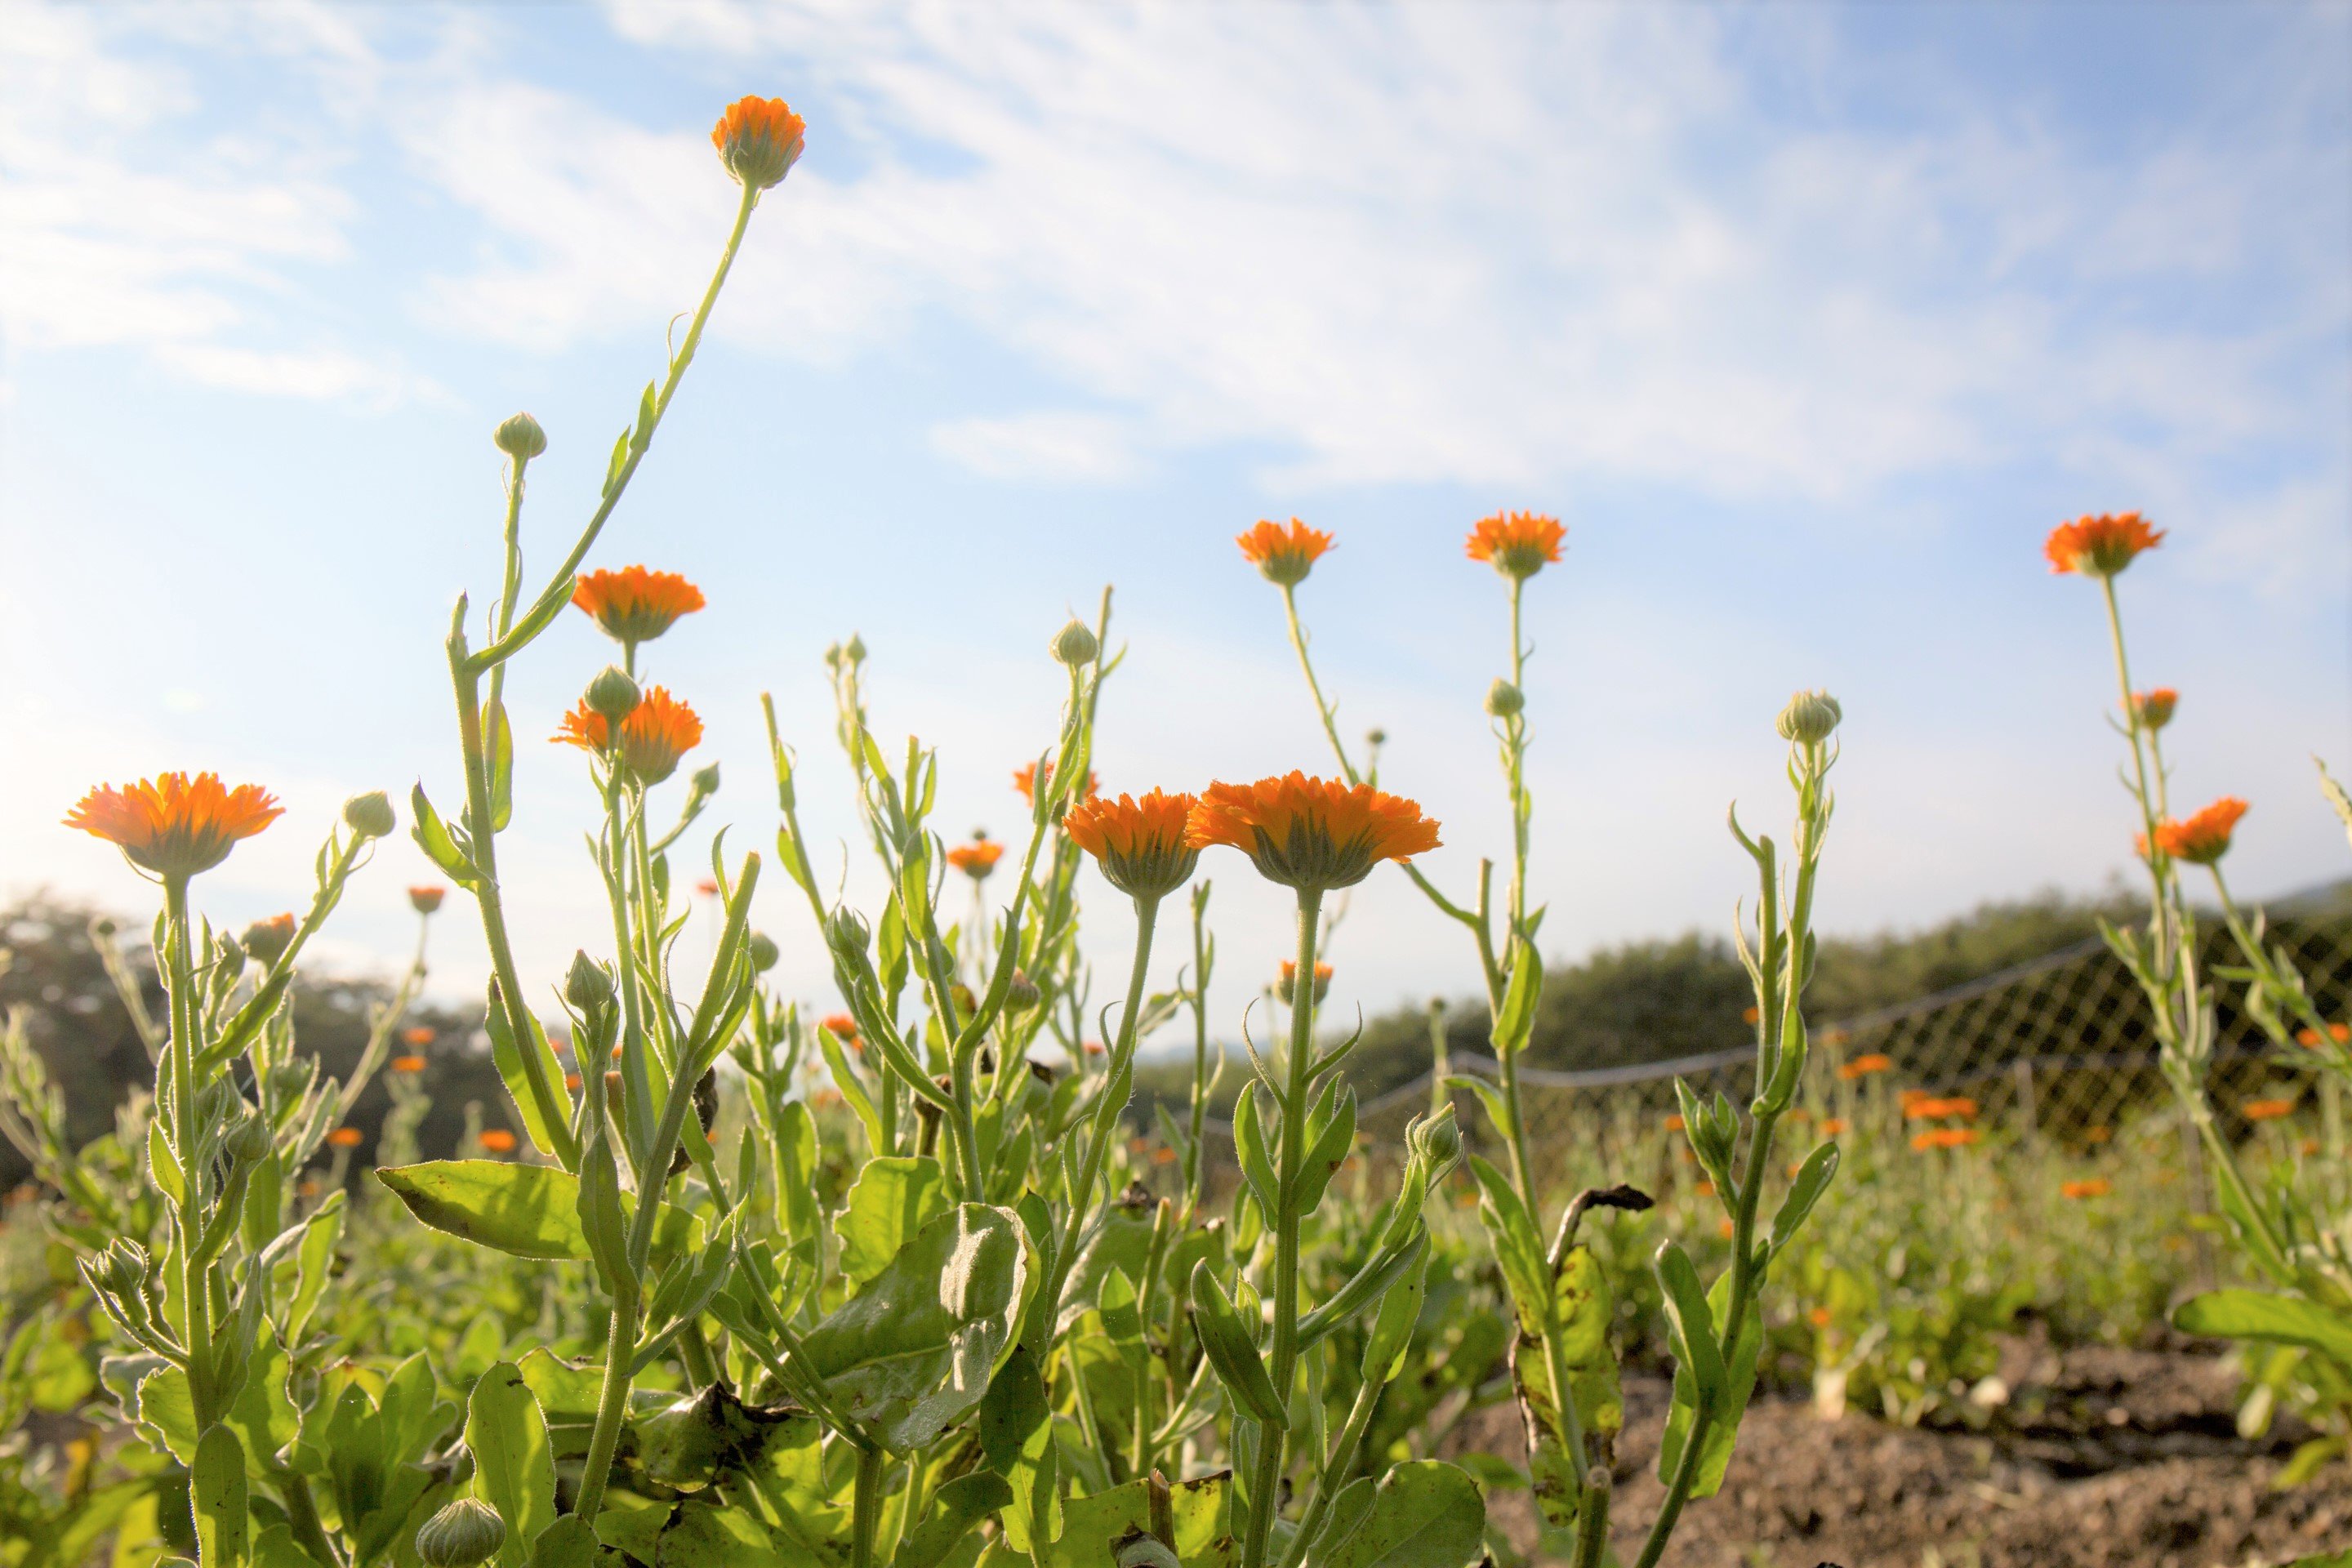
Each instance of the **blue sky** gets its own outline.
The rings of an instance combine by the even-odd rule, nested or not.
[[[2142,508],[2172,535],[2124,580],[2143,679],[2179,686],[2177,797],[2250,796],[2232,866],[2243,889],[2275,893],[2344,872],[2347,845],[2312,785],[2309,754],[2352,758],[2352,13],[2343,6],[810,7],[54,6],[7,0],[0,37],[0,657],[11,765],[0,773],[0,879],[135,906],[144,892],[105,847],[56,826],[87,784],[184,765],[269,784],[290,815],[203,884],[206,905],[238,921],[295,902],[336,801],[364,786],[454,793],[453,730],[438,644],[455,593],[494,591],[499,417],[527,407],[550,429],[525,527],[541,570],[570,542],[673,313],[692,305],[732,210],[705,137],[719,105],[747,89],[788,97],[810,120],[807,156],[762,208],[686,390],[595,560],[686,571],[712,603],[652,651],[656,674],[706,713],[738,847],[772,835],[757,693],[776,692],[821,839],[849,833],[818,660],[853,628],[869,644],[877,722],[942,747],[942,825],[1017,827],[1008,773],[1049,734],[1058,688],[1043,641],[1109,581],[1130,655],[1108,706],[1100,772],[1115,790],[1324,763],[1268,589],[1230,542],[1256,517],[1298,514],[1340,538],[1302,594],[1347,728],[1390,731],[1388,777],[1447,824],[1432,873],[1458,890],[1505,832],[1480,696],[1505,657],[1500,584],[1460,552],[1469,522],[1499,506],[1559,513],[1570,554],[1531,588],[1538,888],[1556,952],[1724,922],[1747,884],[1721,815],[1785,816],[1771,715],[1796,686],[1834,689],[1850,717],[1822,918],[1843,931],[1925,923],[1988,898],[2099,886],[2129,868],[2096,596],[2040,563],[2045,530],[2084,510]],[[605,655],[573,616],[515,669],[523,803],[506,853],[527,966],[544,977],[596,934],[579,760],[535,742]],[[1397,877],[1364,889],[1340,937],[1339,998],[1371,1009],[1470,983],[1470,954]],[[1230,1013],[1286,948],[1277,892],[1213,856]],[[404,836],[338,918],[330,959],[360,969],[405,945],[404,886],[426,869]],[[823,994],[805,916],[775,889],[761,909],[803,994]],[[466,910],[440,921],[436,984],[470,990],[483,963]],[[1128,920],[1104,898],[1093,930],[1108,960]]]

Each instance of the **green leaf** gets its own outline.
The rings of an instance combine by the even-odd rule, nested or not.
[[[1720,1489],[1737,1438],[1738,1427],[1752,1393],[1762,1341],[1761,1315],[1751,1300],[1725,1366],[1725,1381],[1717,1394],[1689,1495],[1695,1499],[1709,1497]],[[1661,1442],[1661,1477],[1670,1476],[1695,1425],[1698,1395],[1696,1379],[1686,1379],[1678,1364],[1672,1405]],[[1706,1302],[1710,1342],[1719,1348],[1727,1333],[1730,1274],[1727,1269],[1708,1293]]]
[[[1464,1470],[1439,1460],[1398,1464],[1376,1485],[1370,1506],[1342,1536],[1336,1532],[1340,1522],[1335,1508],[1334,1529],[1310,1549],[1306,1559],[1309,1568],[1462,1568],[1483,1556],[1486,1522],[1484,1501],[1476,1482]]]
[[[1503,1003],[1496,1014],[1490,1037],[1496,1059],[1504,1059],[1523,1047],[1530,1037],[1543,986],[1543,973],[1540,960],[1533,945],[1523,936],[1513,937],[1510,973]]]
[[[2306,1300],[2241,1289],[2205,1292],[2181,1304],[2172,1314],[2174,1327],[2192,1334],[2294,1344],[2317,1351],[2352,1370],[2352,1317]]]
[[[1555,1281],[1553,1335],[1563,1363],[1580,1431],[1586,1434],[1617,1432],[1622,1427],[1623,1413],[1616,1363],[1606,1339],[1614,1307],[1605,1273],[1586,1247],[1570,1250]],[[1516,1337],[1510,1367],[1528,1442],[1531,1482],[1536,1503],[1548,1526],[1560,1530],[1573,1529],[1580,1501],[1569,1431],[1559,1414],[1544,1343],[1525,1334]]]
[[[1149,1262],[1153,1223],[1148,1213],[1133,1213],[1113,1205],[1105,1215],[1079,1257],[1064,1291],[1056,1323],[1056,1333],[1066,1333],[1085,1312],[1097,1307],[1104,1283],[1114,1270],[1125,1273],[1131,1281],[1140,1282]]]
[[[163,1118],[158,1116],[150,1121],[148,1141],[150,1174],[157,1188],[176,1204],[184,1202],[184,1183],[180,1163],[171,1146],[163,1126]]]
[[[528,1568],[594,1568],[604,1558],[602,1547],[590,1521],[578,1514],[566,1514],[554,1521],[529,1544]],[[607,1510],[599,1512],[599,1522],[615,1511],[609,1506],[617,1494],[607,1492]]]
[[[741,1508],[719,1508],[699,1500],[690,1499],[678,1504],[661,1531],[656,1547],[655,1568],[800,1568],[800,1561],[783,1554],[758,1516]]]
[[[247,1490],[245,1451],[236,1434],[225,1425],[216,1424],[206,1429],[197,1443],[191,1475],[191,1496],[198,1538],[200,1568],[243,1568],[248,1554]]]
[[[1480,1101],[1492,1125],[1498,1134],[1507,1136],[1511,1124],[1507,1102],[1497,1086],[1476,1075],[1453,1074],[1444,1079],[1445,1085],[1451,1089],[1470,1090]]]
[[[1805,1159],[1773,1219],[1769,1245],[1769,1256],[1777,1257],[1789,1244],[1832,1181],[1840,1162],[1839,1146],[1833,1142],[1822,1142]]]
[[[886,1156],[868,1160],[853,1185],[836,1228],[842,1242],[840,1267],[851,1280],[861,1284],[879,1274],[922,1227],[948,1209],[945,1175],[938,1161],[929,1157]]]
[[[1140,1479],[1087,1496],[1065,1501],[1061,1534],[1045,1558],[1045,1568],[1106,1568],[1111,1560],[1110,1542],[1133,1530],[1150,1528],[1149,1483]],[[1232,1486],[1228,1474],[1220,1474],[1170,1485],[1174,1547],[1184,1568],[1227,1568],[1235,1557],[1231,1510]]]
[[[458,847],[446,823],[429,801],[419,782],[412,790],[412,837],[430,859],[457,883],[470,889],[479,881],[481,876],[467,856]]]
[[[514,742],[511,726],[502,702],[495,701],[483,705],[482,731],[489,765],[490,826],[493,832],[506,830],[511,819]]]
[[[1009,1210],[966,1203],[932,1219],[851,1300],[808,1331],[803,1343],[810,1363],[853,1418],[871,1424],[892,1449],[902,1452],[924,1447],[982,1400],[994,1373],[1013,1348],[1016,1324],[1036,1281],[1030,1248],[1018,1217]]]
[[[892,1560],[892,1568],[939,1568],[977,1523],[1013,1502],[1013,1489],[1002,1477],[988,1469],[966,1474],[940,1486],[924,1520],[905,1536]]]
[[[477,1494],[497,1510],[508,1530],[498,1558],[503,1568],[527,1568],[531,1542],[555,1520],[555,1475],[545,1420],[537,1399],[516,1364],[500,1361],[476,1381],[469,1402],[464,1441],[474,1461]]]
[[[777,1117],[775,1134],[780,1156],[777,1175],[779,1223],[787,1237],[796,1243],[815,1237],[820,1222],[816,1187],[818,1142],[813,1116],[804,1102],[793,1100],[785,1104]]]
[[[554,1153],[553,1136],[530,1086],[522,1052],[527,1049],[539,1062],[542,1081],[560,1089],[565,1078],[536,1018],[526,1011],[523,1015],[530,1026],[530,1039],[519,1050],[496,980],[491,981],[485,1021],[498,1070],[533,1145],[543,1153]]]
[[[1286,1406],[1276,1390],[1257,1349],[1255,1335],[1204,1260],[1195,1264],[1190,1283],[1195,1324],[1203,1350],[1239,1412],[1275,1426],[1287,1426]]]
[[[591,1254],[578,1217],[579,1179],[561,1168],[492,1161],[436,1161],[376,1170],[377,1179],[396,1194],[415,1216],[431,1227],[518,1257],[556,1260],[590,1261]],[[684,1211],[667,1205],[655,1230],[653,1255],[661,1262],[703,1245],[701,1221]],[[634,1209],[634,1198],[622,1194],[625,1213]]]
[[[1310,1215],[1318,1207],[1328,1183],[1355,1148],[1356,1099],[1354,1089],[1336,1079],[1328,1080],[1308,1121],[1308,1148],[1299,1170],[1297,1211],[1301,1216]]]
[[[1539,1336],[1545,1325],[1545,1252],[1526,1205],[1504,1174],[1483,1157],[1472,1154],[1468,1161],[1481,1191],[1479,1213],[1517,1315],[1522,1333]]]
[[[1669,1240],[1661,1246],[1654,1268],[1663,1288],[1662,1304],[1667,1319],[1672,1347],[1679,1370],[1686,1367],[1692,1375],[1698,1396],[1712,1403],[1721,1399],[1727,1379],[1706,1300],[1691,1261],[1677,1243]]]

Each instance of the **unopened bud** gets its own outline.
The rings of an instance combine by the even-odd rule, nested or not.
[[[837,952],[866,952],[871,938],[870,928],[865,918],[853,909],[845,906],[835,909],[826,921],[826,934],[829,946]]]
[[[1155,1536],[1139,1531],[1129,1539],[1114,1544],[1114,1562],[1117,1568],[1181,1568],[1181,1561],[1173,1550]]]
[[[100,916],[90,921],[89,929],[93,936],[101,940],[110,939],[117,932],[117,924],[110,917]]]
[[[347,800],[342,808],[342,819],[356,834],[368,838],[380,838],[389,837],[396,828],[396,818],[387,795],[380,789],[355,795]]]
[[[1524,710],[1524,698],[1520,689],[1507,679],[1497,679],[1491,685],[1484,702],[1485,710],[1492,717],[1507,720],[1519,714]]]
[[[859,635],[853,633],[846,644],[843,646],[843,655],[852,666],[862,663],[867,655],[867,650]]]
[[[689,782],[690,794],[697,802],[703,800],[717,793],[720,785],[720,771],[719,763],[714,762],[691,773]]]
[[[440,886],[412,886],[406,891],[413,909],[421,915],[431,915],[439,910],[447,890]]]
[[[1099,654],[1099,643],[1094,633],[1074,617],[1053,637],[1049,646],[1054,658],[1066,666],[1076,668],[1092,662]]]
[[[236,1163],[257,1164],[269,1153],[273,1142],[270,1126],[265,1117],[257,1112],[247,1116],[225,1141],[225,1150]]]
[[[1842,721],[1842,707],[1826,690],[1796,693],[1779,717],[1776,726],[1780,736],[1796,745],[1818,745],[1827,740]]]
[[[450,1501],[418,1528],[415,1541],[417,1555],[428,1568],[473,1568],[498,1554],[506,1538],[506,1526],[495,1509],[477,1499],[467,1497]]]
[[[542,454],[546,450],[547,440],[543,428],[529,413],[518,413],[500,423],[495,433],[494,441],[499,450],[514,459],[526,462]]]
[[[130,1298],[143,1290],[150,1266],[148,1255],[140,1244],[128,1238],[119,1238],[109,1245],[101,1258],[100,1276],[104,1283],[119,1296]]]
[[[564,990],[565,1000],[583,1014],[593,1015],[609,1004],[614,994],[614,984],[611,976],[582,950],[577,952],[567,973]]]
[[[780,951],[775,942],[764,933],[754,931],[748,938],[748,952],[754,973],[765,973],[773,968],[780,959]]]
[[[1023,972],[1016,970],[1008,985],[1004,1001],[1005,1011],[1012,1014],[1024,1013],[1036,1006],[1042,999],[1042,993],[1036,984]]]
[[[248,954],[265,963],[272,963],[286,952],[291,942],[295,930],[294,919],[290,912],[249,923],[241,936],[241,944]]]
[[[1436,1116],[1417,1118],[1407,1130],[1408,1150],[1421,1157],[1433,1173],[1450,1168],[1461,1156],[1462,1140],[1454,1108],[1449,1102]]]
[[[590,710],[604,719],[610,727],[616,728],[639,706],[642,694],[636,682],[617,666],[608,666],[588,685],[584,699]]]

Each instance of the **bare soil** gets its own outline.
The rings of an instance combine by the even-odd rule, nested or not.
[[[2309,1483],[2281,1492],[2269,1484],[2302,1432],[2289,1426],[2250,1443],[2234,1433],[2235,1376],[2226,1360],[2194,1350],[2083,1349],[2059,1355],[2021,1343],[2003,1370],[2012,1394],[1984,1431],[1903,1429],[1853,1413],[1830,1422],[1800,1399],[1760,1395],[1748,1415],[1723,1491],[1687,1508],[1662,1568],[2265,1568],[2317,1552],[2352,1549],[2352,1467],[2339,1464]],[[1642,1377],[1626,1384],[1628,1420],[1616,1467],[1616,1552],[1630,1563],[1663,1497],[1654,1463],[1669,1391],[1664,1380]],[[1463,1430],[1461,1449],[1525,1458],[1516,1410],[1507,1405],[1480,1412]],[[1489,1513],[1523,1552],[1537,1544],[1532,1500],[1521,1491],[1490,1493]]]

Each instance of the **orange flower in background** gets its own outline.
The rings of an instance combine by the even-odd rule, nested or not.
[[[593,617],[609,637],[628,646],[659,637],[684,616],[707,607],[702,591],[679,574],[651,571],[640,564],[615,570],[601,570],[578,575],[572,602]]]
[[[671,697],[663,687],[646,689],[639,702],[621,724],[618,760],[641,784],[651,786],[671,776],[684,753],[701,742],[703,724],[690,706]],[[583,701],[563,718],[553,742],[572,744],[600,754],[612,755],[609,722]]]
[[[2248,803],[2236,797],[2223,797],[2183,820],[2168,819],[2156,825],[2156,842],[2168,857],[2192,864],[2213,866],[2230,847],[2235,826],[2250,808]],[[2136,846],[2143,858],[2148,853],[2146,834],[2136,836]]]
[[[1087,1056],[1099,1056],[1105,1054],[1105,1047],[1101,1041],[1087,1040],[1082,1042],[1082,1049]]]
[[[817,1110],[832,1109],[843,1103],[842,1096],[836,1089],[828,1087],[815,1089],[809,1096],[809,1103]]]
[[[2085,1142],[2094,1144],[2105,1144],[2112,1140],[2112,1129],[2105,1125],[2095,1125],[2085,1130],[2084,1136]]]
[[[431,915],[441,907],[446,889],[439,885],[411,886],[406,892],[413,909],[421,915]]]
[[[1913,1137],[1910,1146],[1916,1151],[1965,1147],[1978,1142],[1981,1134],[1974,1128],[1937,1128],[1921,1131]]]
[[[1826,1117],[1821,1121],[1820,1131],[1825,1137],[1835,1137],[1846,1131],[1848,1125],[1845,1119],[1835,1117]]]
[[[2326,1038],[2339,1044],[2352,1043],[2352,1026],[2338,1022],[2328,1024]],[[2321,1048],[2324,1037],[2317,1029],[2307,1026],[2298,1030],[2295,1037],[2298,1043],[2309,1048]]]
[[[2281,1119],[2291,1115],[2294,1109],[2294,1101],[2287,1099],[2264,1099],[2242,1102],[2240,1112],[2250,1121],[2260,1121]]]
[[[1695,1190],[1697,1195],[1704,1196],[1712,1196],[1716,1194],[1717,1189],[1715,1183],[1711,1180],[1703,1180],[1696,1184]]]
[[[1281,961],[1276,990],[1280,1000],[1287,1005],[1292,1002],[1295,989],[1297,965],[1295,960]],[[1318,962],[1314,966],[1314,999],[1319,1003],[1326,997],[1335,971],[1331,964]]]
[[[1822,1044],[1833,1047],[1841,1046],[1848,1042],[1849,1036],[1845,1028],[1832,1027],[1822,1032],[1821,1038]]]
[[[1003,853],[1003,845],[977,835],[973,841],[949,849],[946,858],[950,865],[978,881],[982,880],[991,874]]]
[[[360,1129],[349,1126],[342,1126],[335,1129],[327,1135],[326,1142],[332,1147],[340,1149],[350,1149],[357,1147],[363,1142],[364,1135]]]
[[[1179,1156],[1175,1150],[1162,1146],[1153,1151],[1150,1157],[1153,1163],[1157,1165],[1166,1165],[1177,1163]]]
[[[436,1032],[432,1026],[420,1025],[412,1026],[403,1031],[402,1037],[404,1043],[412,1047],[422,1047],[431,1044],[436,1037]]]
[[[64,819],[65,824],[115,844],[135,864],[168,879],[191,878],[221,863],[237,841],[258,834],[283,814],[273,796],[257,784],[226,787],[216,774],[170,772],[119,788],[101,784],[91,789]]]
[[[1014,772],[1013,784],[1024,801],[1034,804],[1034,788],[1040,767],[1039,762],[1032,761]],[[1079,793],[1082,801],[1092,800],[1098,792],[1097,776],[1090,770],[1085,776]],[[1050,790],[1055,765],[1048,760],[1043,763],[1043,776]]]
[[[1963,1096],[1944,1098],[1927,1097],[1906,1100],[1902,1112],[1906,1120],[1974,1119],[1979,1113],[1979,1106],[1974,1099]]]
[[[825,1016],[820,1022],[820,1026],[831,1033],[838,1039],[847,1043],[857,1038],[859,1032],[856,1021],[853,1016],[845,1013],[838,1013]]]
[[[2138,512],[2085,516],[2055,528],[2045,541],[2045,553],[2055,574],[2078,574],[2106,579],[2125,570],[2138,553],[2156,547],[2166,536],[2164,531],[2152,530]]]
[[[1548,563],[1556,563],[1560,559],[1559,547],[1566,530],[1555,517],[1527,511],[1510,511],[1495,513],[1476,522],[1466,540],[1466,553],[1471,560],[1492,563],[1503,574],[1521,581],[1533,575]]]
[[[749,190],[764,191],[781,183],[803,151],[805,122],[784,100],[749,95],[730,105],[712,130],[711,140],[728,174]]]
[[[1290,587],[1304,580],[1319,556],[1332,547],[1332,535],[1308,527],[1294,516],[1286,525],[1262,520],[1247,531],[1236,536],[1235,542],[1247,560],[1257,565],[1263,576],[1280,585]]]
[[[1664,1129],[1669,1131],[1680,1131],[1685,1129],[1685,1118],[1679,1113],[1671,1113],[1664,1120]]]
[[[493,1152],[499,1153],[510,1152],[518,1147],[518,1142],[514,1133],[503,1129],[491,1128],[482,1131],[478,1137],[481,1147]]]
[[[1439,825],[1423,816],[1417,803],[1365,785],[1310,777],[1296,771],[1286,775],[1262,779],[1251,784],[1212,784],[1191,813],[1187,840],[1196,848],[1223,845],[1242,849],[1266,879],[1295,889],[1327,890],[1355,885],[1384,859],[1404,860],[1439,847]]]
[[[248,953],[266,963],[274,963],[290,946],[296,929],[294,916],[289,912],[282,912],[275,916],[251,922],[241,935],[241,943]]]
[[[427,1058],[418,1055],[403,1055],[391,1059],[389,1066],[394,1071],[410,1074],[422,1073],[427,1067]]]
[[[1749,1005],[1742,1010],[1742,1022],[1752,1026],[1760,1021],[1760,1011],[1755,1005]]]
[[[706,898],[715,897],[719,891],[719,885],[715,879],[704,879],[698,881],[695,890],[698,895]]]
[[[1718,1221],[1717,1231],[1719,1238],[1726,1240],[1731,1239],[1735,1234],[1734,1222],[1727,1215]]]
[[[2151,731],[2162,730],[2173,718],[2179,695],[2174,689],[2159,688],[2147,691],[2132,693],[2130,701],[2133,719],[2140,728]]]
[[[1107,880],[1137,899],[1159,899],[1182,886],[1193,874],[1201,849],[1188,838],[1188,829],[1199,799],[1189,794],[1171,794],[1155,788],[1139,800],[1124,794],[1113,800],[1094,796],[1080,801],[1063,818],[1063,827],[1081,849],[1096,858]]]
[[[1832,1321],[1832,1315],[1829,1308],[1817,1306],[1808,1312],[1808,1321],[1816,1329],[1827,1329]]]
[[[566,1073],[563,1085],[568,1092],[578,1093],[583,1081],[583,1076],[576,1071]]]
[[[1890,1070],[1894,1064],[1888,1055],[1871,1053],[1855,1058],[1839,1068],[1839,1077],[1847,1081],[1854,1081],[1870,1075]]]
[[[2112,1184],[2104,1177],[2065,1181],[2061,1187],[2062,1195],[2067,1199],[2079,1201],[2108,1195],[2112,1191]]]

